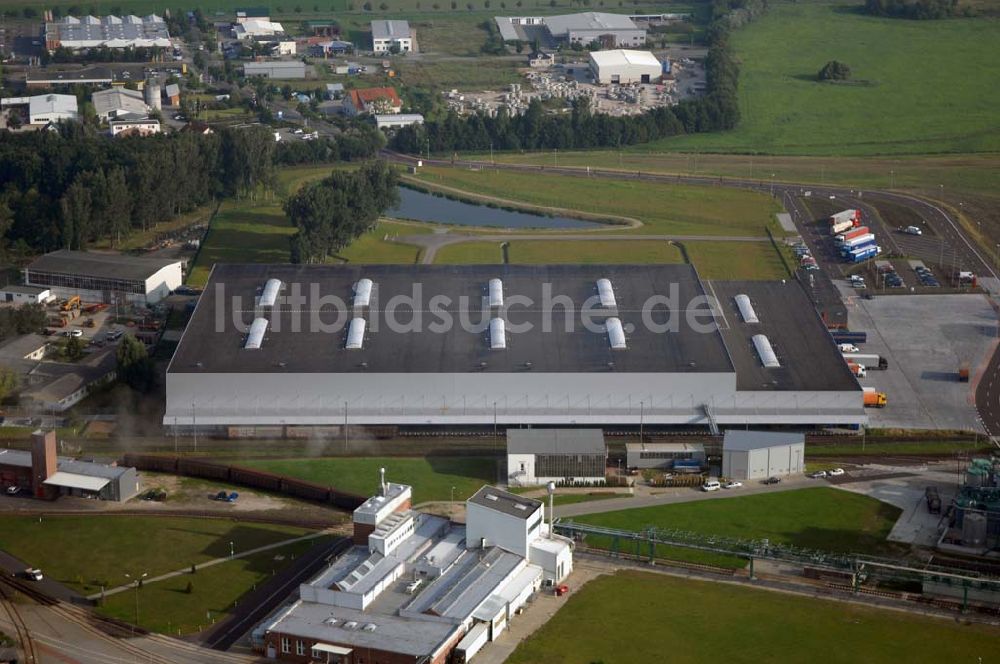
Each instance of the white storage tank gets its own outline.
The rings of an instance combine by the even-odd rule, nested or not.
[[[161,88],[159,84],[151,82],[148,82],[145,86],[144,92],[145,102],[152,110],[162,110]]]

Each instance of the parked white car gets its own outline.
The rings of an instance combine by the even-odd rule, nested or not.
[[[844,344],[839,344],[839,348],[840,352],[845,353],[856,353],[860,352],[858,347],[855,345],[847,343],[842,343]]]
[[[716,491],[720,490],[721,486],[720,482],[716,480],[708,480],[702,485],[701,490],[707,492],[712,491]]]
[[[904,233],[917,236],[922,236],[922,229],[916,226],[909,226],[904,229]]]
[[[730,481],[723,485],[723,489],[728,489],[739,488],[743,486],[742,482],[736,481]]]
[[[840,476],[845,474],[845,471],[841,468],[836,468],[829,471],[828,470],[828,475],[831,476]]]
[[[809,474],[808,477],[815,479],[823,478],[827,477],[827,471],[820,470]]]

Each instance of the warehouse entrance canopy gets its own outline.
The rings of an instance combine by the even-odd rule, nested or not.
[[[89,476],[61,471],[60,470],[44,481],[45,484],[55,486],[90,491],[100,491],[111,481],[106,478]]]
[[[317,643],[311,648],[315,651],[343,656],[350,655],[353,651],[352,649],[323,643]]]

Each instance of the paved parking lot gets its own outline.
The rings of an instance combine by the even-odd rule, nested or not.
[[[997,317],[984,295],[907,295],[877,296],[871,300],[860,299],[845,285],[840,285],[848,305],[849,329],[868,332],[868,341],[861,350],[866,353],[878,353],[888,360],[888,370],[871,372],[859,382],[887,393],[888,407],[868,410],[873,427],[903,427],[937,429],[983,430],[976,411],[974,397],[978,375],[983,371],[997,343]],[[960,383],[957,379],[958,367],[967,361],[972,373],[970,382]]]

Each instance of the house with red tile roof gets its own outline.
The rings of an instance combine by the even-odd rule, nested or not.
[[[364,113],[377,114],[398,114],[402,109],[402,103],[395,89],[390,87],[380,87],[376,88],[356,89],[350,90],[344,105],[347,113],[352,116]]]

